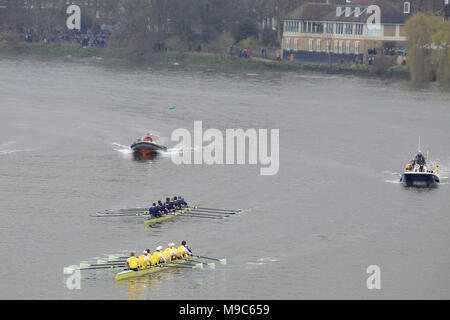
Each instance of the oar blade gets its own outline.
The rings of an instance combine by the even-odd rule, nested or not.
[[[196,270],[202,270],[203,268],[203,263],[198,263],[196,264],[192,267],[192,268]]]
[[[71,267],[64,267],[63,272],[63,274],[71,274],[73,273],[75,269]]]
[[[227,263],[227,259],[225,258],[221,259],[220,258],[219,262],[224,265],[228,264]]]
[[[215,269],[215,263],[208,263],[208,267],[211,269]]]
[[[115,255],[109,255],[108,257],[108,261],[118,261],[119,259],[119,257]]]

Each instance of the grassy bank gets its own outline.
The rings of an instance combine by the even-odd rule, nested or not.
[[[83,48],[76,44],[54,45],[44,45],[37,43],[16,43],[0,42],[0,54],[24,54],[60,57],[69,56],[82,58],[87,57],[120,58],[141,61],[145,63],[165,65],[175,63],[187,66],[195,66],[221,70],[236,70],[259,71],[267,70],[286,71],[308,71],[335,74],[348,74],[384,77],[409,78],[409,72],[403,67],[393,67],[386,70],[376,70],[366,65],[333,64],[329,64],[283,61],[279,62],[271,60],[253,59],[248,59],[215,54],[186,52],[184,53],[175,52],[153,53],[147,53],[139,56],[131,52],[124,50],[108,48],[97,48],[93,47]]]

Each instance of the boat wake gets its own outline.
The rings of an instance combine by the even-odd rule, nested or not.
[[[386,170],[382,172],[384,176],[396,177],[396,179],[395,180],[391,178],[386,178],[388,179],[384,180],[385,183],[396,184],[401,184],[400,180],[401,176],[401,173],[391,171],[387,170]]]
[[[160,151],[161,154],[166,157],[171,157],[171,155],[177,154],[192,153],[198,151],[200,151],[204,148],[201,146],[193,147],[183,146],[182,147],[172,148],[167,149],[167,151]]]
[[[16,149],[12,150],[0,150],[0,155],[5,155],[21,152],[28,152],[33,150],[31,149]]]
[[[262,258],[258,258],[257,261],[250,261],[246,262],[247,268],[251,270],[252,266],[256,266],[267,265],[278,261],[277,259],[269,257],[260,257]]]
[[[28,152],[33,150],[31,149],[9,149],[8,147],[15,144],[17,142],[15,141],[10,141],[2,143],[0,145],[1,150],[0,151],[0,155],[5,155],[22,152]],[[6,149],[3,149],[4,148]]]
[[[132,154],[133,152],[133,150],[128,146],[123,145],[115,142],[114,142],[110,144],[114,146],[114,150],[119,152],[123,154]]]
[[[396,184],[401,184],[401,181],[399,180],[386,180],[383,182],[387,183]]]

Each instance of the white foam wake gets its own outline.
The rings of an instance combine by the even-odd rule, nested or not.
[[[133,153],[133,150],[128,146],[123,145],[115,142],[112,142],[114,143],[110,143],[114,146],[114,150],[119,152],[123,154],[129,154]]]
[[[401,184],[400,180],[386,180],[383,182],[394,184]]]
[[[160,152],[163,156],[168,157],[169,157],[174,154],[178,154],[183,153],[181,154],[188,153],[192,153],[196,151],[202,150],[203,148],[202,146],[192,147],[185,146],[181,146],[181,147],[172,148],[168,148],[167,151],[162,151]]]
[[[28,152],[33,150],[31,149],[14,149],[10,150],[0,150],[0,155],[5,155],[21,152]]]

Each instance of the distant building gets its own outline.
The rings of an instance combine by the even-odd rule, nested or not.
[[[282,41],[283,58],[316,62],[363,62],[374,47],[379,52],[383,47],[401,49],[406,47],[407,38],[405,25],[408,18],[412,16],[415,12],[442,9],[446,0],[428,1],[432,6],[425,7],[421,5],[422,1],[416,0],[407,1],[391,0],[323,0],[305,4],[295,9],[286,16],[283,22],[284,27]],[[376,20],[374,20],[377,8],[379,8],[379,26],[375,25]],[[440,7],[434,4],[440,2]],[[373,5],[377,6],[373,12]]]

